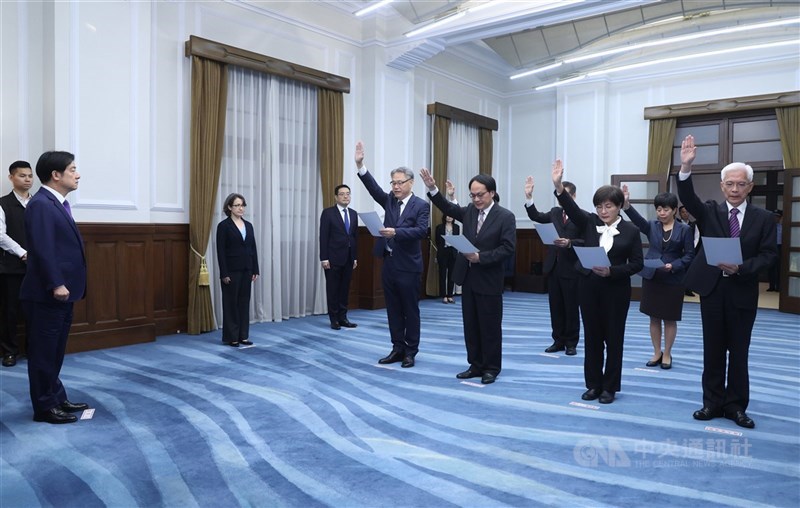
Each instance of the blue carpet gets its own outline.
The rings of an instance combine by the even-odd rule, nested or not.
[[[495,385],[456,381],[454,375],[466,367],[459,305],[444,305],[437,300],[422,301],[422,344],[416,367],[378,366],[375,361],[390,350],[384,311],[350,311],[358,329],[331,331],[326,315],[252,326],[253,347],[236,349],[220,345],[220,334],[162,336],[154,343],[68,355],[61,375],[72,401],[88,401],[96,411],[93,419],[60,426],[32,423],[24,359],[16,368],[0,368],[0,507],[187,506],[479,507],[582,506],[799,506],[800,502],[800,361],[798,316],[765,309],[758,312],[750,353],[753,430],[741,429],[726,418],[698,423],[690,415],[701,406],[702,343],[698,304],[686,304],[676,343],[672,370],[644,367],[651,354],[647,319],[633,302],[627,327],[622,388],[614,405],[583,403],[582,343],[576,357],[542,352],[551,343],[546,295],[505,294],[504,368]]]

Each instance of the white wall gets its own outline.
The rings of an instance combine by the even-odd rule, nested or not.
[[[542,209],[553,205],[550,165],[555,157],[564,158],[568,179],[577,184],[580,205],[590,207],[592,191],[616,173],[644,173],[648,126],[642,110],[649,106],[800,89],[797,49],[780,49],[746,59],[717,59],[690,67],[677,66],[570,85],[546,91],[514,90],[502,80],[460,57],[439,55],[411,71],[402,72],[386,66],[394,51],[378,42],[385,29],[378,18],[362,24],[343,11],[317,3],[312,10],[302,1],[252,7],[226,2],[90,2],[72,3],[0,2],[2,37],[0,44],[0,163],[3,175],[13,159],[28,159],[33,165],[42,151],[55,148],[74,152],[82,178],[80,188],[71,198],[78,222],[188,223],[188,162],[190,60],[184,57],[184,43],[192,34],[347,77],[351,79],[351,93],[345,96],[345,180],[353,189],[355,206],[362,211],[375,208],[353,171],[352,148],[360,138],[367,144],[367,164],[380,182],[388,182],[390,169],[404,164],[415,169],[429,164],[429,128],[426,104],[440,102],[498,119],[500,126],[494,141],[494,168],[504,205],[516,213],[521,227],[531,226],[522,208],[522,183],[529,173],[536,178],[535,200]],[[9,192],[9,181],[0,177],[0,192]],[[419,178],[414,192],[425,192]]]

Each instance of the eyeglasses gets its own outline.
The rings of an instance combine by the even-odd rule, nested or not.
[[[396,186],[400,186],[411,180],[411,178],[407,178],[407,179],[400,181],[390,181],[390,186],[394,187]]]
[[[336,194],[338,195],[336,196],[344,197],[349,196],[352,194],[349,192],[340,192]]]
[[[727,182],[723,182],[723,184],[726,188],[731,189],[735,187],[739,189],[745,189],[749,184],[750,186],[750,182],[741,182],[725,181]]]
[[[248,205],[244,204],[234,204],[230,206],[233,208],[244,208]]]
[[[485,195],[489,192],[487,191],[482,191],[484,192],[474,193],[469,193],[470,200],[471,199],[482,199],[484,195]]]
[[[614,209],[618,207],[612,203],[603,203],[605,204],[595,206],[595,210],[599,212],[604,210],[609,211]]]

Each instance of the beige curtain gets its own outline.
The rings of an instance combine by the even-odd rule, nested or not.
[[[492,175],[493,143],[493,131],[490,129],[480,128],[479,133],[480,138],[479,141],[479,172],[482,174]]]
[[[445,185],[447,177],[450,119],[439,116],[434,116],[433,137],[433,164],[432,171],[439,191],[445,193]],[[431,227],[428,270],[426,277],[426,294],[430,296],[439,296],[439,291],[438,265],[436,263],[435,234],[435,227],[441,223],[442,213],[434,206],[430,213]]]
[[[677,118],[667,118],[651,120],[649,126],[647,171],[647,175],[666,175],[664,179],[668,179],[669,171],[671,167],[673,141],[675,136]]]
[[[800,168],[800,106],[792,106],[776,108],[776,113],[780,136],[784,164],[784,168]]]
[[[199,275],[209,240],[212,219],[218,212],[214,207],[219,178],[224,136],[227,93],[227,70],[225,65],[193,55],[192,60],[190,151],[190,232],[188,318],[188,332],[193,335],[216,329],[211,302],[209,285],[200,285]]]
[[[344,113],[343,108],[343,94],[340,92],[319,88],[318,93],[318,145],[322,191],[323,207],[333,206],[335,201],[333,191],[336,186],[343,182],[343,163],[344,159],[343,146]]]

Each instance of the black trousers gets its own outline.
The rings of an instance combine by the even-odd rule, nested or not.
[[[578,295],[578,277],[559,277],[553,269],[548,276],[548,291],[553,341],[557,346],[576,347],[579,341],[580,325]]]
[[[392,351],[408,356],[414,356],[418,353],[420,338],[420,322],[419,299],[421,279],[421,273],[403,271],[397,270],[392,256],[385,256],[382,271],[382,282],[392,346]]]
[[[502,295],[487,295],[474,292],[468,275],[462,287],[462,311],[467,359],[472,371],[497,375],[502,370],[502,330],[503,302]]]
[[[748,362],[751,334],[757,312],[756,308],[744,308],[736,305],[732,296],[736,290],[733,283],[723,277],[712,293],[705,297],[701,297],[701,317],[703,329],[703,372],[702,379],[704,407],[721,408],[728,412],[745,411],[749,403],[749,377]]]
[[[230,284],[222,284],[223,323],[222,342],[236,342],[249,339],[249,310],[252,282],[252,274],[248,271],[230,272]]]
[[[18,355],[20,351],[17,336],[17,330],[19,319],[22,315],[19,300],[19,293],[24,274],[0,274],[0,352],[3,356],[8,355]]]
[[[30,393],[34,413],[47,412],[67,400],[66,392],[59,378],[63,362],[66,345],[73,317],[73,302],[62,303],[55,301],[46,303],[23,301],[22,306],[25,313],[29,329],[27,350]]]
[[[453,271],[456,259],[455,254],[447,253],[445,255],[437,258],[438,265],[439,281],[440,297],[453,297],[455,284],[452,278]]]
[[[353,261],[349,260],[344,266],[332,266],[324,271],[326,282],[326,291],[328,306],[328,312],[331,323],[336,323],[347,320],[347,313],[349,302],[349,294],[353,269]]]
[[[584,347],[585,351],[584,370],[586,387],[590,389],[598,389],[614,392],[620,391],[625,325],[630,304],[631,290],[629,278],[613,281],[592,274],[581,278],[579,284],[579,303],[584,326]]]

